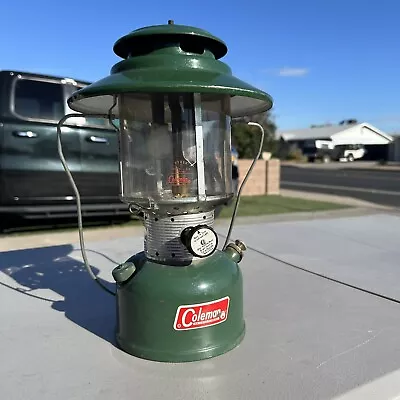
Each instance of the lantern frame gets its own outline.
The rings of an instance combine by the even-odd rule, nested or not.
[[[61,119],[57,127],[57,145],[60,158],[76,195],[80,244],[84,263],[90,275],[105,291],[116,296],[117,312],[116,340],[119,347],[129,354],[150,360],[169,362],[189,362],[217,356],[233,349],[243,340],[246,329],[243,313],[243,291],[242,274],[238,265],[247,246],[240,240],[228,244],[242,190],[261,152],[265,132],[260,124],[248,122],[259,127],[261,134],[260,147],[240,187],[225,243],[221,251],[217,249],[218,237],[213,228],[215,206],[221,202],[207,203],[204,176],[204,137],[201,104],[202,98],[225,96],[229,97],[229,106],[225,109],[227,118],[235,118],[264,112],[272,108],[272,99],[268,94],[234,77],[230,68],[219,60],[228,51],[225,43],[204,30],[170,23],[136,30],[117,41],[114,46],[115,53],[125,59],[113,66],[110,76],[77,91],[68,100],[69,108],[81,114],[70,114]],[[108,118],[111,124],[124,113],[117,98],[126,94],[148,96],[157,93],[175,94],[192,93],[194,102],[194,132],[196,147],[196,162],[202,171],[198,176],[196,201],[203,205],[212,204],[202,209],[178,209],[177,215],[171,216],[171,209],[145,209],[143,222],[145,228],[144,249],[113,269],[112,274],[116,283],[115,293],[97,279],[87,258],[84,244],[80,195],[62,151],[61,138],[61,127],[67,118],[82,115]],[[190,312],[192,316],[191,322],[184,319]],[[183,204],[182,197],[173,202]]]

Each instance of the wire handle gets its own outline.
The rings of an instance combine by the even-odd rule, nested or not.
[[[259,128],[261,132],[261,136],[259,149],[253,160],[253,161],[246,174],[244,179],[241,184],[239,189],[236,201],[230,224],[224,245],[223,246],[223,250],[226,248],[229,242],[237,212],[240,201],[241,194],[244,187],[254,167],[256,162],[259,158],[261,154],[263,146],[265,133],[263,127],[259,123],[253,122],[246,123],[251,126],[255,126]]]
[[[78,219],[79,242],[80,242],[81,253],[83,258],[84,264],[89,274],[101,288],[114,297],[117,294],[105,286],[102,282],[98,280],[92,269],[87,257],[84,241],[82,216],[81,201],[80,194],[68,165],[64,156],[62,147],[61,134],[62,133],[61,128],[64,123],[68,119],[72,117],[85,117],[85,114],[72,113],[66,115],[58,122],[57,127],[57,144],[58,152],[61,162],[68,177],[70,183],[75,194],[77,207]],[[90,114],[90,117],[99,118],[106,118],[111,119],[111,107],[109,114]]]

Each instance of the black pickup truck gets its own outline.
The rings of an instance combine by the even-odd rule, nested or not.
[[[71,79],[14,71],[0,71],[0,215],[2,219],[14,214],[26,218],[67,217],[76,216],[75,197],[58,155],[56,127],[59,120],[66,114],[72,112],[67,105],[67,98],[76,90],[90,83]],[[64,153],[81,195],[83,214],[89,216],[99,215],[104,216],[129,215],[128,206],[119,201],[118,141],[117,133],[110,126],[107,120],[79,117],[67,121],[62,130],[62,137]]]

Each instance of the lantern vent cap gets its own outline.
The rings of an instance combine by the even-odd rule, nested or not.
[[[220,60],[227,52],[227,46],[223,41],[204,30],[190,26],[169,23],[164,25],[155,25],[137,29],[117,40],[114,46],[114,53],[124,59],[112,66],[110,75],[75,92],[68,98],[68,105],[72,110],[86,114],[108,114],[112,107],[112,114],[118,118],[120,111],[116,96],[126,93],[134,94],[143,99],[149,99],[152,93],[200,93],[203,99],[217,96],[230,96],[230,107],[226,114],[234,118],[257,114],[267,111],[272,107],[273,101],[269,94],[233,76],[232,72],[229,66]]]
[[[202,53],[201,50],[207,50],[211,52],[217,60],[226,55],[228,50],[226,44],[220,39],[205,30],[190,26],[169,23],[164,25],[155,25],[137,29],[122,37],[115,42],[113,49],[115,54],[124,59],[135,56],[147,54],[158,48],[162,48],[175,43],[179,45],[184,49],[186,48],[190,51],[192,48],[194,53]]]

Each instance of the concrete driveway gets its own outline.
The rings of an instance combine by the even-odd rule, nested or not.
[[[232,237],[244,239],[249,248],[241,264],[244,280],[247,333],[243,343],[237,349],[214,359],[181,365],[154,363],[134,358],[120,351],[114,343],[115,310],[114,299],[100,290],[90,279],[82,264],[77,243],[4,252],[0,252],[0,374],[3,379],[0,388],[0,398],[10,400],[28,399],[32,400],[131,399],[277,399],[366,399],[392,400],[400,396],[400,307],[393,299],[400,299],[400,246],[400,216],[376,211],[366,215],[238,224]],[[141,231],[133,235],[98,239],[87,243],[90,261],[99,277],[112,286],[111,270],[114,266],[142,248]],[[218,230],[222,236],[227,227],[219,224]]]

